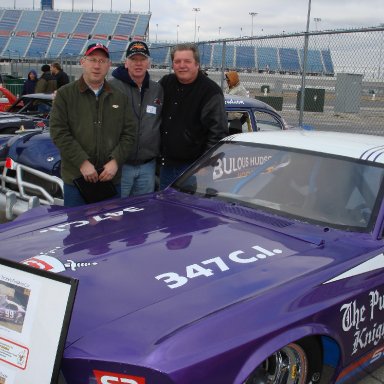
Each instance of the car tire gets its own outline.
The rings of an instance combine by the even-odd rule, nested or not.
[[[259,366],[254,370],[243,384],[314,384],[319,382],[321,378],[322,366],[322,350],[319,338],[306,338],[289,344],[272,354]]]

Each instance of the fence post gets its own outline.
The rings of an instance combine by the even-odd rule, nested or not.
[[[307,56],[308,51],[309,29],[310,18],[311,6],[311,0],[309,0],[308,3],[307,23],[306,28],[304,46],[303,68],[302,72],[301,87],[300,111],[299,114],[299,126],[302,127],[303,119],[304,102],[305,98],[305,82],[306,78]]]
[[[221,66],[221,74],[220,85],[221,89],[224,89],[224,74],[225,70],[226,54],[226,41],[223,41],[222,57]]]

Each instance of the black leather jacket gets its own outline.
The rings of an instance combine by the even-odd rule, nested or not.
[[[161,165],[174,165],[192,163],[207,150],[223,138],[228,135],[228,125],[223,92],[216,83],[200,72],[194,82],[190,84],[181,84],[173,73],[165,76],[159,81],[164,90],[164,100],[161,129]]]

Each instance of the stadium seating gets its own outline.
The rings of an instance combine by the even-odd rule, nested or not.
[[[18,59],[26,57],[33,59],[66,57],[67,58],[79,56],[83,53],[85,47],[93,42],[100,41],[109,47],[113,61],[121,61],[131,39],[144,39],[148,29],[150,14],[139,14],[131,13],[127,14],[115,13],[85,12],[77,11],[73,12],[46,10],[22,10],[2,9],[0,13],[0,57],[7,59]]]
[[[256,67],[255,62],[256,64],[255,57],[255,48],[252,46],[245,46],[241,45],[236,47],[236,63],[235,67],[239,69],[253,69]]]
[[[257,47],[257,55],[256,53],[257,59],[257,67],[259,71],[274,72],[279,71],[280,69],[280,65],[278,57],[278,52],[277,48],[269,47]]]
[[[148,33],[150,14],[131,13],[67,11],[0,9],[0,58],[9,59],[19,59],[23,58],[38,59],[55,59],[78,60],[87,45],[96,42],[101,42],[110,48],[112,62],[118,63],[123,61],[128,44],[133,39],[145,39]],[[234,69],[248,71],[292,73],[301,73],[303,68],[303,49],[285,47],[281,48],[263,46],[245,45],[241,43],[231,42],[224,45],[221,41],[207,43],[201,42],[199,48],[202,69],[219,68],[224,64],[224,69]],[[333,75],[334,69],[330,50],[319,50],[309,49],[307,57],[307,72],[311,74]],[[149,42],[153,66],[164,67],[170,65],[170,49],[173,44],[166,44]],[[225,60],[221,59],[225,45]]]
[[[301,69],[301,67],[299,59],[298,51],[297,49],[289,48],[279,48],[278,51],[280,62],[280,71],[282,72],[293,73],[300,73]]]

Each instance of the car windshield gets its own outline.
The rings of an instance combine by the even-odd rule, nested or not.
[[[25,114],[28,115],[42,115],[46,114],[52,105],[52,100],[48,99],[43,99],[29,98],[24,96],[24,97],[13,104],[8,110],[8,112]],[[39,105],[43,105],[46,106],[47,111],[44,110],[44,112],[39,111]]]
[[[319,223],[328,226],[358,231],[370,231],[373,225],[381,195],[384,170],[382,165],[341,157],[337,157],[315,152],[272,147],[256,144],[233,142],[225,142],[207,153],[204,157],[172,184],[172,187],[185,193],[202,195],[208,198],[215,198],[233,202],[309,222]]]

